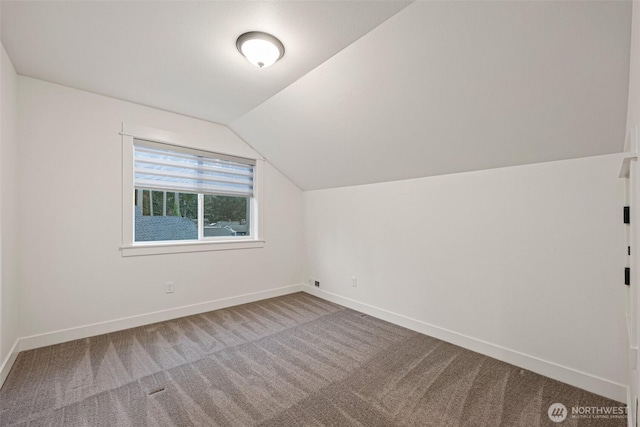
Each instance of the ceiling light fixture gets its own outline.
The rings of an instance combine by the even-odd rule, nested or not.
[[[283,57],[285,50],[283,44],[275,37],[269,34],[262,32],[247,32],[238,37],[236,44],[238,51],[243,55],[253,64],[261,68],[265,68],[273,64]]]

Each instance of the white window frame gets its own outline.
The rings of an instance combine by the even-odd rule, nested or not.
[[[121,250],[122,256],[133,256],[225,250],[249,249],[264,247],[263,209],[262,190],[263,184],[262,173],[264,165],[264,159],[256,156],[248,156],[244,153],[229,153],[205,147],[211,144],[171,132],[141,126],[129,125],[122,123],[122,241]],[[134,139],[139,139],[191,149],[229,156],[248,158],[255,160],[253,197],[251,198],[250,217],[251,236],[225,237],[214,237],[203,239],[201,228],[203,219],[200,210],[202,203],[202,194],[198,199],[199,240],[138,242],[134,242],[134,226],[135,222],[134,199]]]

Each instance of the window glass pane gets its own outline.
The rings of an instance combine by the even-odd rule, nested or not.
[[[220,196],[204,195],[204,237],[233,236],[239,236],[250,235],[250,197],[224,196]]]
[[[198,194],[182,193],[134,189],[135,228],[135,242],[153,241],[198,240],[198,223],[197,219],[198,207]]]

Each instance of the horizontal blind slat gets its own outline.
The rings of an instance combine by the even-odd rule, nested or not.
[[[177,163],[169,161],[158,160],[154,160],[143,158],[136,158],[135,160],[136,164],[145,165],[165,166],[167,167],[191,169],[206,172],[215,172],[229,174],[241,175],[249,177],[253,177],[253,167],[242,168],[230,168],[206,166],[189,165],[185,165],[182,163]]]
[[[242,161],[236,162],[229,160],[227,156],[223,159],[174,151],[170,149],[150,148],[134,144],[134,184],[136,188],[151,190],[209,194],[216,195],[233,195],[247,197],[253,196],[253,177],[254,165]]]
[[[189,174],[169,171],[155,170],[143,169],[136,171],[136,176],[140,176],[140,178],[153,179],[157,179],[160,181],[171,181],[171,178],[182,180],[214,182],[218,182],[233,183],[248,186],[252,186],[252,181],[240,178],[235,178],[232,176],[223,176],[217,177],[206,175]]]
[[[186,193],[203,193],[209,195],[237,196],[242,197],[247,197],[246,193],[241,191],[237,191],[232,188],[227,188],[219,186],[209,186],[197,188],[189,186],[183,186],[178,183],[166,183],[168,184],[161,188],[157,187],[157,182],[151,181],[140,180],[135,188],[141,190],[162,191]]]
[[[204,158],[214,161],[221,162],[229,162],[246,165],[255,165],[255,160],[208,152],[177,147],[161,143],[152,143],[148,141],[135,139],[134,142],[135,147],[138,152],[142,154],[157,155],[163,155],[168,151],[174,158],[182,158],[184,159],[197,157]],[[160,148],[157,146],[162,146],[167,148]],[[148,146],[149,143],[153,146]]]

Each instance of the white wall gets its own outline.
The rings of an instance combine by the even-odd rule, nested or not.
[[[639,304],[637,286],[640,267],[640,258],[637,253],[637,223],[636,218],[640,218],[638,214],[637,196],[638,192],[637,159],[630,161],[629,170],[626,181],[626,197],[625,204],[631,207],[632,219],[630,225],[626,227],[627,243],[632,249],[631,253],[626,260],[626,266],[631,268],[631,283],[626,292],[627,305],[626,309],[629,335],[628,339],[629,357],[629,392],[628,403],[631,425],[636,425],[637,411],[637,399],[640,380],[637,367],[639,359],[637,350],[638,344],[638,308]],[[640,124],[640,8],[638,2],[633,2],[632,8],[629,86],[626,127],[625,152],[637,151],[637,146],[635,141],[632,148],[631,135]]]
[[[329,188],[575,158],[620,152],[622,145],[628,85],[629,43],[631,1],[416,1],[260,105],[231,123],[231,127],[304,190]]]
[[[17,144],[17,76],[14,68],[3,46],[0,53],[0,185],[0,385],[7,372],[2,368],[12,363],[11,359],[16,355],[11,353],[18,337],[18,285],[17,281],[16,232],[17,199],[16,176]]]
[[[623,401],[626,397],[626,372],[623,268],[624,238],[621,215],[623,184],[618,175],[620,155],[610,155],[377,184],[304,192],[303,201],[305,225],[305,276],[319,279],[321,295],[508,361]],[[358,276],[358,287],[351,287],[351,276]]]
[[[206,302],[295,285],[301,281],[302,223],[301,207],[302,192],[267,162],[264,175],[266,247],[253,249],[130,257],[122,257],[119,250],[121,242],[121,138],[118,133],[122,122],[157,128],[197,138],[210,138],[212,150],[240,153],[253,151],[226,127],[199,120],[24,77],[18,77],[20,154],[19,190],[20,197],[21,281],[20,333],[28,347],[75,337],[99,330],[92,326],[78,333],[54,334],[52,339],[27,339],[31,336]],[[175,281],[175,294],[164,294],[165,281]],[[116,323],[111,327],[127,327],[130,323]],[[185,311],[174,311],[173,315],[183,315]]]
[[[626,130],[625,151],[630,149],[628,136],[631,128],[640,124],[640,6],[635,2],[632,3],[631,35],[630,44],[629,85],[627,111]]]

